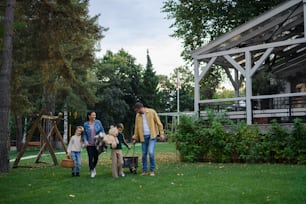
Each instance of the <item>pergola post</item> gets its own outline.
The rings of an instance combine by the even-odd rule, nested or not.
[[[200,80],[199,71],[199,63],[197,59],[194,59],[194,78],[195,82],[194,95],[194,110],[195,114],[197,114],[199,110],[199,104],[200,96],[199,98],[200,93],[199,84]]]
[[[246,51],[245,54],[245,60],[246,58],[245,67],[245,73],[246,91],[246,108],[247,120],[247,124],[250,125],[252,124],[252,107],[251,103],[252,91],[252,75],[251,73],[252,63],[251,61],[252,59],[250,51]]]
[[[235,85],[237,86],[234,86],[235,92],[235,97],[239,97],[239,87],[240,89],[239,83],[240,85],[239,81],[238,70],[235,69],[234,71],[235,73],[234,72],[235,76]]]

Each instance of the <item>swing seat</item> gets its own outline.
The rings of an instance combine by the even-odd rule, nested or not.
[[[41,145],[40,141],[31,141],[33,142],[28,142],[28,146],[38,147],[42,146]]]

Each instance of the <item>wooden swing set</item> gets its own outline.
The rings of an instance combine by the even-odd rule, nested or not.
[[[57,115],[59,116],[40,115],[37,117],[33,124],[31,128],[27,133],[26,138],[26,140],[21,150],[17,156],[13,165],[13,168],[21,167],[25,167],[32,168],[36,166],[32,166],[18,165],[20,161],[28,146],[40,146],[40,150],[36,158],[35,162],[36,164],[40,163],[44,163],[46,162],[41,162],[40,159],[45,150],[48,150],[52,158],[53,164],[54,165],[58,165],[58,162],[56,157],[52,146],[50,142],[53,135],[55,135],[58,140],[60,141],[63,148],[66,153],[67,149],[63,140],[62,136],[57,127],[58,124],[61,118],[62,114]],[[42,125],[43,122],[50,122],[51,120],[52,126],[47,135]],[[36,130],[38,130],[40,134],[40,142],[35,142],[31,141],[33,137]]]

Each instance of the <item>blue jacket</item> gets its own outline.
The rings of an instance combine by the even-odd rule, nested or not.
[[[90,132],[90,128],[89,121],[86,121],[84,124],[84,142],[88,142],[90,138],[91,133]],[[105,133],[103,132],[105,132],[101,122],[100,120],[95,119],[94,123],[95,133],[96,133],[95,135],[99,134],[101,132]]]

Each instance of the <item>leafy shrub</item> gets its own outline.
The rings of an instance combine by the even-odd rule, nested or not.
[[[197,130],[201,129],[201,121],[196,119],[197,118],[192,118],[185,116],[181,116],[180,121],[180,125],[178,125],[177,130],[172,136],[172,137],[176,144],[176,148],[178,149],[180,153],[180,157],[181,161],[185,161],[192,162],[200,160],[199,157],[202,148],[201,147],[203,146],[204,138],[199,135],[199,131]]]
[[[211,145],[210,148],[211,158],[213,161],[220,162],[226,162],[230,161],[229,154],[229,148],[226,144],[226,139],[228,138],[228,134],[225,130],[224,127],[218,119],[216,117],[216,119],[212,121],[211,126],[208,128],[207,129],[211,138],[211,142],[210,140]],[[224,150],[228,150],[228,152],[226,151]]]
[[[291,146],[287,146],[288,144],[290,135],[287,130],[283,127],[275,120],[273,120],[272,123],[272,127],[271,127],[266,135],[265,142],[267,144],[267,148],[265,153],[265,157],[266,155],[268,161],[274,163],[278,163],[287,161],[291,160],[290,157],[291,152],[285,149]]]
[[[294,127],[291,133],[275,121],[272,122],[272,126],[266,134],[261,133],[257,125],[248,125],[244,122],[232,124],[228,130],[223,126],[224,121],[222,116],[219,115],[215,116],[212,112],[208,112],[208,120],[206,121],[195,117],[181,116],[181,122],[177,127],[177,131],[170,138],[176,143],[176,147],[179,151],[181,161],[194,162],[200,161],[223,162],[241,162],[256,163],[261,162],[284,163],[295,163],[306,164],[306,127],[298,118],[294,122]]]
[[[239,155],[240,161],[243,162],[258,162],[262,160],[261,154],[262,155],[263,153],[263,149],[264,149],[263,145],[260,141],[262,140],[262,136],[260,134],[258,127],[255,125],[250,126],[243,122],[236,124],[238,125],[234,127],[233,137],[234,135],[234,140],[235,150]]]
[[[293,158],[297,163],[302,164],[306,164],[306,126],[302,122],[300,119],[295,119],[294,122],[294,127],[290,139],[289,137],[289,142],[291,149],[290,153],[292,153]]]

